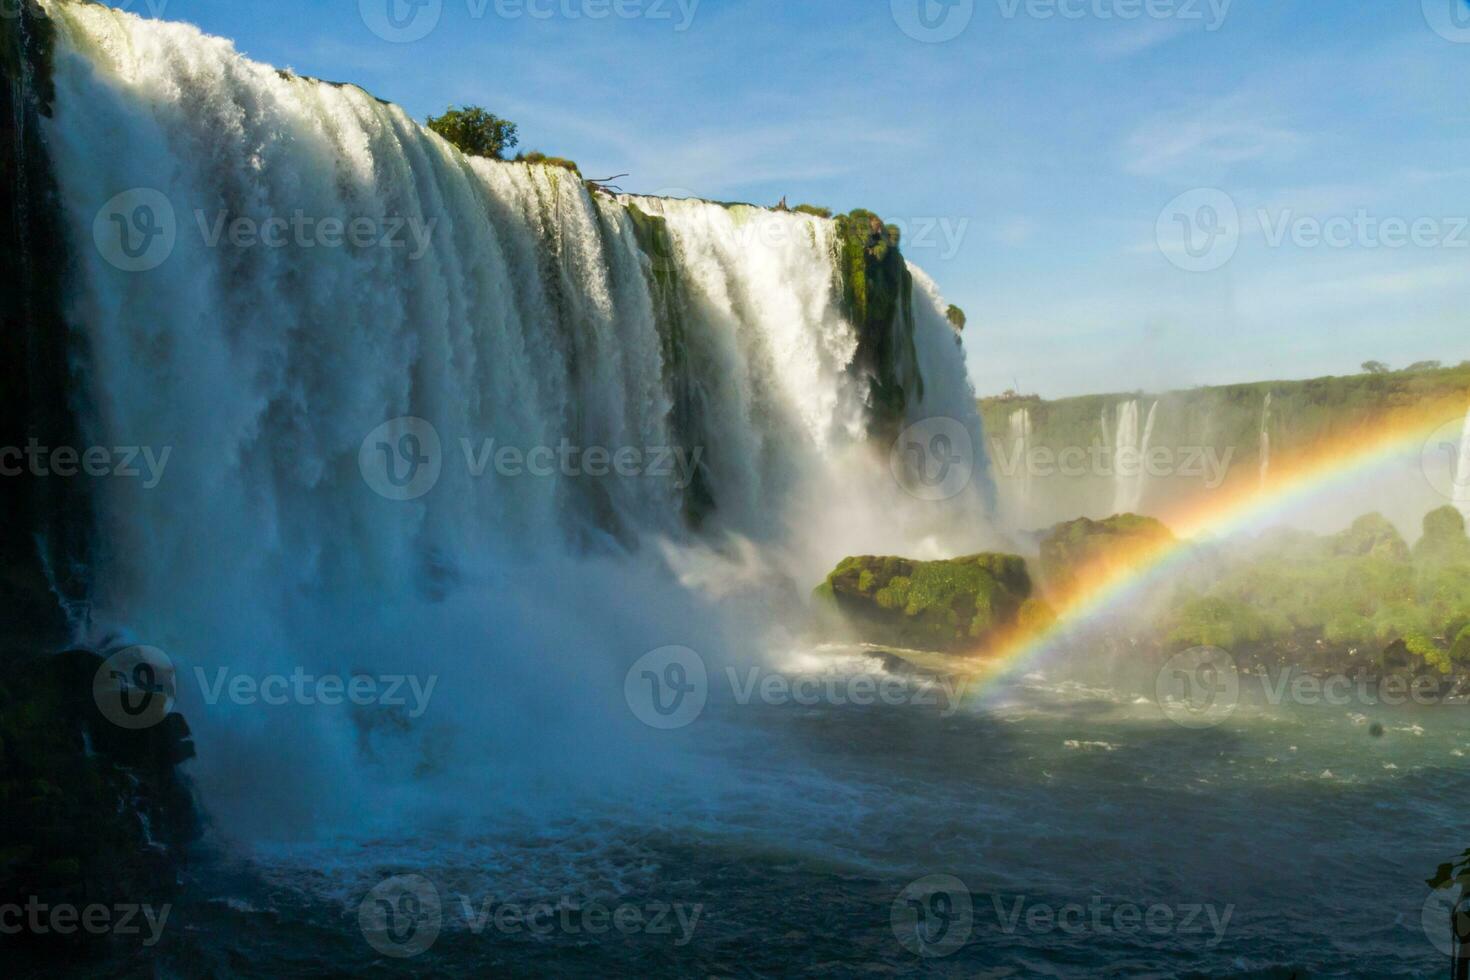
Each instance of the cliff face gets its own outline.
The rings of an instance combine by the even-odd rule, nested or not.
[[[1083,514],[1099,518],[1130,510],[1161,516],[1219,491],[1254,486],[1269,488],[1272,475],[1311,455],[1324,443],[1377,429],[1399,416],[1442,406],[1445,424],[1462,422],[1470,402],[1470,364],[1452,368],[1201,388],[1153,395],[1134,393],[1096,395],[1047,401],[1031,396],[1005,396],[980,400],[991,460],[1003,502],[1019,525],[1035,529]],[[1403,530],[1412,530],[1421,514],[1444,502],[1423,479],[1401,506],[1389,514]],[[1368,508],[1355,501],[1357,514]]]
[[[81,481],[46,481],[19,464],[14,453],[33,442],[43,446],[77,445],[77,425],[68,393],[74,340],[61,314],[61,279],[68,261],[58,220],[57,194],[40,131],[40,119],[51,114],[50,58],[54,41],[54,26],[31,0],[0,18],[0,128],[0,212],[6,216],[0,231],[0,357],[0,451],[7,451],[0,483],[0,500],[7,518],[0,525],[0,608],[9,627],[0,641],[0,664],[64,643],[66,623],[52,585],[66,601],[84,592],[81,577],[91,523],[89,500]]]

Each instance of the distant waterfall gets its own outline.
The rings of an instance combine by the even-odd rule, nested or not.
[[[1032,421],[1029,409],[1021,408],[1011,413],[1008,420],[1009,430],[1008,449],[1020,467],[1018,518],[1024,521],[1030,509],[1033,477],[1030,456],[1032,445]]]
[[[1454,487],[1454,505],[1470,520],[1470,413],[1468,413],[1458,454]]]
[[[1265,396],[1259,436],[1259,488],[1263,493],[1266,488],[1268,482],[1271,459],[1271,440],[1269,430],[1269,426],[1272,401],[1272,393],[1268,392]]]
[[[1113,448],[1115,493],[1113,505],[1113,513],[1132,513],[1138,511],[1142,502],[1147,477],[1146,460],[1152,441],[1158,407],[1158,401],[1152,403],[1140,433],[1138,400],[1131,400],[1119,406]]]
[[[982,433],[963,358],[934,283],[913,267],[911,367],[923,380],[895,400],[903,424],[941,419],[943,435],[914,441],[958,478],[943,500],[920,499],[890,473],[888,441],[872,439],[870,378],[854,366],[862,339],[842,310],[835,222],[747,206],[605,194],[562,168],[467,158],[398,109],[357,88],[298,77],[240,57],[228,41],[99,5],[42,0],[57,28],[54,113],[45,131],[74,262],[67,275],[68,317],[76,327],[75,406],[86,436],[96,446],[145,446],[171,453],[159,481],[97,480],[98,547],[91,574],[90,634],[123,631],[190,663],[249,669],[399,664],[485,672],[440,697],[481,698],[464,709],[464,730],[496,723],[515,739],[514,707],[544,697],[548,717],[584,700],[556,700],[557,671],[582,684],[615,661],[672,642],[721,642],[694,606],[698,584],[725,576],[798,596],[840,556],[934,540],[974,550],[990,515]],[[227,737],[268,747],[293,744],[266,715],[242,712]],[[311,751],[291,749],[302,765],[336,780],[353,767],[317,768]],[[312,738],[339,738],[321,715],[302,721]],[[618,674],[607,718],[629,721]],[[563,563],[541,580],[527,571],[531,562]]]

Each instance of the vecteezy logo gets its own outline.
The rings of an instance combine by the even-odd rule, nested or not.
[[[1444,38],[1456,43],[1470,43],[1470,0],[1421,0],[1424,16],[1431,29]]]
[[[1426,478],[1435,491],[1456,504],[1470,504],[1470,414],[1463,419],[1449,420],[1433,432],[1425,444],[1421,454],[1421,467]]]
[[[1193,272],[1206,272],[1220,269],[1232,259],[1240,242],[1240,221],[1238,209],[1233,199],[1223,191],[1211,188],[1200,188],[1181,194],[1170,202],[1160,214],[1156,226],[1156,242],[1163,255],[1178,268]]]
[[[1470,959],[1470,896],[1457,886],[1432,890],[1422,908],[1422,926],[1431,943],[1443,954],[1459,960]]]
[[[895,442],[890,453],[890,469],[900,486],[910,494],[922,500],[937,501],[950,499],[962,493],[970,484],[975,465],[974,442],[968,429],[959,421],[946,417],[932,417],[915,423],[904,430]]]
[[[1239,674],[1233,657],[1224,650],[1213,647],[1197,647],[1172,656],[1165,664],[1156,677],[1156,700],[1166,717],[1185,728],[1202,729],[1216,726],[1232,715],[1239,703]]]
[[[397,958],[409,958],[423,953],[435,943],[442,926],[442,913],[440,897],[433,883],[421,875],[400,875],[385,879],[370,891],[359,906],[359,926],[369,945],[382,954]]]
[[[925,43],[939,43],[953,39],[965,30],[973,17],[975,9],[975,0],[890,0],[891,10],[894,21],[907,36]]]
[[[689,725],[702,713],[708,698],[708,672],[703,660],[694,650],[681,646],[667,646],[649,652],[638,659],[626,673],[624,688],[625,700],[636,717],[650,727],[666,730],[678,729]]]
[[[118,269],[128,272],[148,271],[162,264],[172,254],[177,238],[177,225],[173,206],[165,194],[150,188],[134,188],[115,195],[95,215],[93,227],[94,244],[104,259]]]
[[[441,443],[437,432],[429,422],[415,417],[399,417],[384,423],[369,433],[360,447],[359,467],[363,477],[371,489],[387,499],[405,501],[418,498],[429,492],[438,481],[443,464]]]
[[[169,658],[158,648],[140,645],[127,647],[110,655],[99,668],[93,677],[93,698],[102,715],[120,728],[138,730],[151,727],[162,721],[172,709],[176,692],[175,671]]]
[[[894,933],[904,948],[917,955],[927,958],[945,957],[961,949],[969,941],[973,928],[973,903],[970,891],[962,880],[952,875],[930,875],[912,882],[902,890],[891,906],[890,919]]]
[[[371,32],[384,40],[393,43],[407,43],[420,40],[433,31],[439,22],[443,7],[443,0],[359,0],[359,9],[362,20]]]

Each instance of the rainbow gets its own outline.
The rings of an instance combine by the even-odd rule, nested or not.
[[[1175,540],[1135,551],[1122,564],[1088,578],[1056,609],[1056,620],[1045,628],[1016,635],[971,660],[971,680],[988,686],[1035,664],[1046,653],[1057,648],[1068,633],[1133,600],[1139,592],[1188,559],[1198,538],[1225,538],[1268,522],[1272,517],[1373,472],[1411,452],[1421,452],[1434,433],[1444,426],[1454,408],[1442,404],[1396,413],[1367,428],[1359,428],[1325,441],[1309,455],[1284,469],[1264,487],[1247,480],[1237,487],[1225,486],[1208,499],[1160,517],[1176,534]]]

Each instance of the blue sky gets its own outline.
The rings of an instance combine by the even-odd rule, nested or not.
[[[417,11],[402,0],[115,0],[112,5],[192,23],[233,40],[246,55],[319,77],[356,82],[421,118],[452,103],[479,103],[519,123],[524,147],[575,158],[589,177],[631,172],[623,188],[771,204],[783,197],[842,209],[865,206],[906,227],[905,249],[970,316],[966,339],[972,377],[982,395],[1013,387],[1047,396],[1344,373],[1368,359],[1464,361],[1470,346],[1470,7],[1462,0],[1326,3],[1316,0],[424,0]],[[415,41],[388,42],[383,10],[392,1]]]

